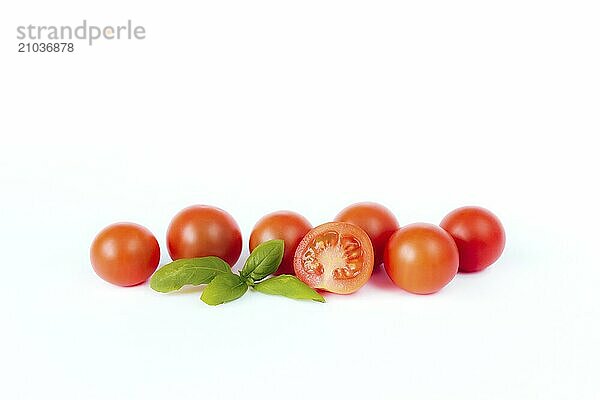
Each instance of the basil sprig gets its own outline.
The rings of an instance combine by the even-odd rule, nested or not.
[[[210,283],[218,274],[232,274],[230,266],[220,258],[212,256],[207,257],[176,260],[162,267],[155,272],[150,281],[150,287],[156,291],[165,293],[181,289],[184,285],[197,285]]]
[[[223,274],[215,276],[215,277],[202,292],[201,298],[207,305],[217,305],[238,299],[245,294],[248,289],[248,285],[239,275],[233,274]]]
[[[254,249],[246,261],[240,273],[241,276],[245,278],[250,277],[254,283],[277,271],[282,260],[284,252],[284,240],[270,240],[259,245]]]
[[[159,292],[165,293],[181,289],[184,285],[196,285],[207,284],[200,298],[208,305],[218,305],[235,300],[243,296],[251,286],[255,291],[273,295],[278,295],[294,299],[309,300],[320,302],[326,302],[322,296],[299,279],[291,275],[282,275],[264,279],[276,272],[282,260],[284,252],[284,242],[280,240],[271,240],[258,245],[247,259],[239,274],[233,273],[226,262],[215,256],[177,260],[162,267],[155,272],[150,281],[151,288]]]
[[[291,275],[280,275],[265,280],[255,285],[254,289],[260,292],[273,295],[279,295],[294,299],[302,299],[311,300],[319,302],[325,302],[325,299],[318,293],[296,277]]]

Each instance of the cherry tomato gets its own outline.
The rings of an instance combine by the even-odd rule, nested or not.
[[[431,224],[418,223],[405,226],[392,235],[386,247],[384,258],[385,269],[388,275],[397,286],[410,292],[418,294],[430,294],[438,291],[451,281],[458,271],[459,256],[458,249],[451,236],[445,231],[439,227]]]
[[[399,226],[396,218],[390,210],[380,204],[369,202],[363,202],[350,205],[344,209],[333,219],[338,222],[344,222],[353,224],[364,230],[368,235],[372,243],[375,254],[375,266],[379,266],[383,261],[383,256],[387,242],[393,233],[399,229]]]
[[[464,272],[476,272],[484,269],[496,261],[502,253],[505,245],[505,233],[502,225],[499,219],[487,209],[469,206],[457,209],[448,214],[442,221],[440,225],[445,230],[452,236],[456,243],[460,256],[459,271]]]
[[[117,223],[104,228],[95,238],[91,246],[90,255],[91,262],[96,274],[106,281],[119,286],[131,286],[139,284],[147,280],[157,268],[160,260],[160,248],[154,235],[145,227],[131,223]]]
[[[251,252],[260,244],[266,241],[276,239],[284,240],[285,245],[283,259],[275,275],[284,274],[294,274],[293,262],[294,254],[298,245],[302,239],[312,228],[310,222],[300,214],[290,211],[278,211],[266,215],[257,222],[252,231],[249,241],[249,250]]]
[[[241,253],[242,245],[242,238],[239,226],[230,214],[219,208],[205,205],[195,205],[180,211],[172,220],[167,231],[167,245],[170,256],[173,260],[208,256],[216,256],[222,259],[232,266],[237,262]]]
[[[347,294],[355,292],[367,282],[372,274],[374,257],[373,248],[368,235],[360,228],[351,224],[340,222],[331,222],[319,226],[309,231],[297,247],[294,258],[294,269],[298,278],[313,288],[321,289],[340,294]]]

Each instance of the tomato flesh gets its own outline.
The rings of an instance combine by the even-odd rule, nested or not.
[[[333,222],[321,225],[311,230],[299,244],[294,257],[294,267],[296,275],[311,287],[341,294],[347,294],[355,292],[367,282],[372,273],[374,261],[373,247],[367,234],[359,227],[346,223]]]

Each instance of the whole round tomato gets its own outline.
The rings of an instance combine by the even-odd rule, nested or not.
[[[331,222],[319,226],[309,231],[297,247],[294,257],[294,269],[297,277],[311,287],[341,294],[347,294],[355,292],[367,282],[372,274],[374,257],[373,248],[368,235],[360,228],[351,224],[339,222]]]
[[[393,234],[387,245],[384,260],[385,269],[388,275],[395,284],[403,289],[416,294],[430,294],[438,291],[451,281],[458,271],[459,257],[458,249],[451,236],[445,231],[436,225],[421,223],[417,223],[403,227]]]
[[[383,258],[387,242],[393,233],[399,229],[399,226],[396,218],[390,210],[379,204],[371,202],[363,202],[350,205],[344,209],[333,219],[338,222],[344,222],[353,224],[359,227],[365,231],[371,240],[374,249],[375,257],[375,266],[379,266],[383,262]]]
[[[290,211],[278,211],[266,215],[257,222],[252,231],[249,241],[249,250],[251,252],[260,244],[266,241],[277,239],[284,240],[284,255],[281,263],[275,275],[284,274],[294,274],[293,262],[294,254],[298,245],[302,239],[313,227],[308,220],[300,214]]]
[[[464,272],[476,272],[484,269],[496,261],[502,253],[505,245],[505,234],[504,229],[500,221],[493,213],[486,209],[479,207],[470,206],[457,209],[448,214],[442,221],[440,225],[445,230],[453,237],[457,245],[460,257],[459,266],[459,271]]]
[[[222,259],[232,266],[237,262],[241,253],[242,245],[242,238],[239,226],[230,214],[219,208],[205,205],[195,205],[180,211],[172,220],[167,231],[167,245],[170,256],[173,260],[208,256],[216,256]]]
[[[157,268],[160,260],[160,248],[155,236],[145,227],[132,223],[116,223],[105,228],[96,236],[91,245],[90,257],[93,268],[97,275],[108,282],[121,286],[131,286],[139,284],[147,280]]]

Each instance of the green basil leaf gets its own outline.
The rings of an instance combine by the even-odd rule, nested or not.
[[[240,275],[244,277],[250,277],[253,281],[258,281],[275,272],[278,268],[282,260],[284,252],[284,240],[271,240],[261,244],[254,249],[246,261],[245,265],[240,272]]]
[[[233,274],[220,274],[215,277],[206,287],[203,291],[201,298],[206,304],[213,305],[217,305],[237,299],[244,295],[248,288],[248,286],[244,280],[240,276]]]
[[[254,288],[257,291],[268,294],[279,295],[294,299],[299,299],[312,300],[320,302],[325,302],[325,299],[317,292],[296,277],[291,275],[282,275],[270,278],[255,285]]]
[[[232,275],[230,266],[223,260],[214,256],[197,258],[185,259],[176,260],[162,267],[155,272],[150,281],[150,287],[156,291],[165,293],[177,290],[186,285],[196,285],[205,284],[211,282],[215,276],[222,274]]]

